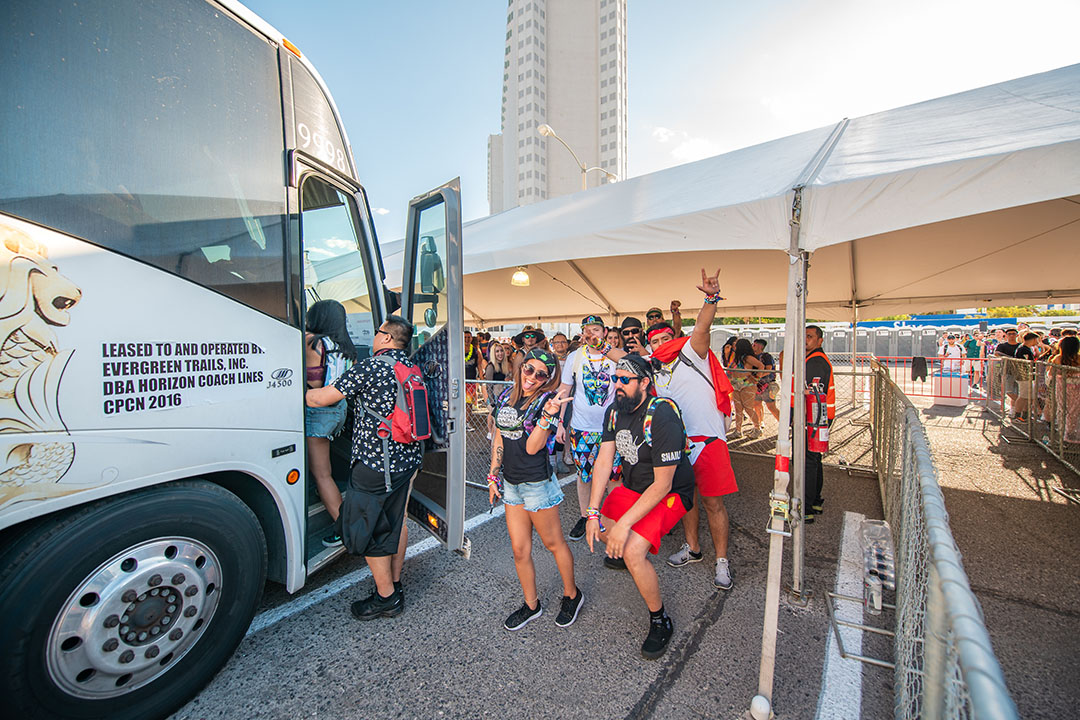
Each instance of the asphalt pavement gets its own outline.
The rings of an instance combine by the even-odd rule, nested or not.
[[[713,557],[707,528],[701,520],[706,562],[675,569],[662,561],[682,543],[681,528],[666,538],[655,561],[667,609],[675,622],[675,635],[666,655],[653,663],[640,658],[640,646],[648,630],[646,609],[628,573],[604,568],[601,549],[591,555],[584,542],[572,542],[578,583],[586,602],[575,625],[564,629],[554,625],[562,588],[552,556],[535,539],[534,556],[544,616],[514,634],[502,628],[503,619],[522,603],[504,520],[496,518],[471,531],[472,557],[467,560],[438,549],[412,557],[405,565],[406,611],[401,617],[362,623],[351,618],[348,604],[372,592],[369,578],[246,637],[229,663],[201,694],[173,716],[177,720],[223,718],[574,718],[586,715],[613,718],[732,718],[743,714],[756,691],[767,564],[766,523],[771,460],[746,456],[733,458],[741,492],[727,499],[732,525],[730,552],[735,585],[728,593],[712,587]],[[828,623],[822,596],[835,582],[843,509],[881,517],[876,479],[827,468],[826,512],[808,531],[806,586],[817,593],[805,610],[782,603],[773,707],[780,718],[815,718],[820,688]],[[348,557],[311,581],[296,597],[268,584],[261,612],[288,610],[298,597],[340,584],[364,564]],[[863,718],[891,715],[891,674],[868,665],[863,672]],[[571,483],[560,510],[566,531],[577,518],[577,500]],[[486,493],[470,490],[467,518],[487,511]],[[424,539],[414,525],[410,543]]]

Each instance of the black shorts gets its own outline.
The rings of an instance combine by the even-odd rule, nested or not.
[[[341,514],[342,536],[345,548],[352,554],[370,557],[384,557],[397,553],[414,469],[391,476],[393,489],[390,493],[371,491],[363,488],[370,485],[370,476],[375,472],[360,463],[356,464],[348,491],[344,494]],[[383,476],[379,473],[379,483],[383,483]]]

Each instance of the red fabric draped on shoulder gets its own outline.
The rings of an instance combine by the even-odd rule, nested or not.
[[[707,354],[717,407],[725,415],[732,415],[731,395],[733,388],[715,353],[710,349]],[[666,364],[676,359],[683,347],[690,339],[689,336],[672,340],[655,349],[651,356]]]

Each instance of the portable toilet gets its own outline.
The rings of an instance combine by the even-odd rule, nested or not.
[[[850,344],[851,330],[846,328],[837,328],[827,332],[827,353],[833,355],[843,353],[850,353],[851,349]]]
[[[896,356],[901,357],[910,357],[916,355],[915,350],[913,332],[912,328],[902,327],[897,329],[896,334]]]
[[[920,329],[917,347],[919,352],[913,353],[918,356],[929,357],[937,357],[939,350],[939,340],[941,332],[941,328],[934,326],[925,326]]]
[[[877,328],[873,334],[873,353],[877,358],[894,356],[892,345],[892,333],[890,329],[886,328]]]

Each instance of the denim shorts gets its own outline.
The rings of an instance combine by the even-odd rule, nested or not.
[[[516,506],[524,505],[524,509],[529,512],[534,512],[554,507],[560,504],[564,497],[562,490],[554,474],[550,479],[543,481],[514,484],[508,482],[504,483],[503,494],[503,504]]]
[[[347,409],[347,400],[343,399],[334,405],[326,407],[315,407],[305,406],[305,437],[318,437],[332,440],[340,431],[345,424]]]

